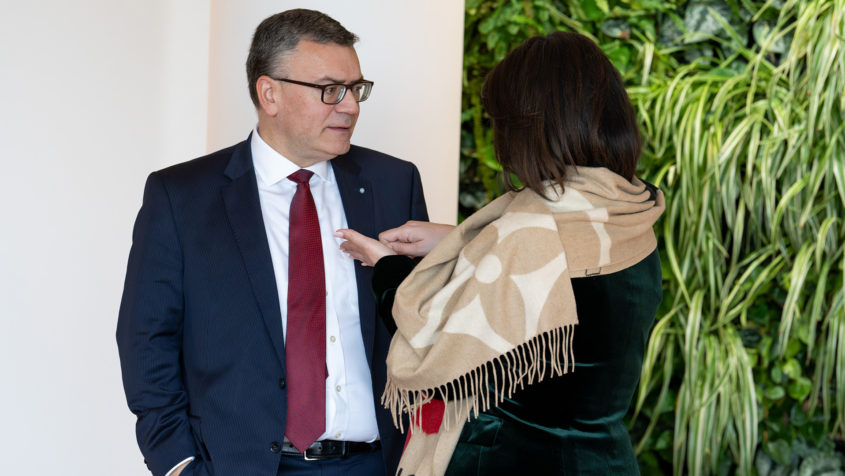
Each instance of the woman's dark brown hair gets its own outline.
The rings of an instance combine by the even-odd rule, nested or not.
[[[495,149],[498,161],[504,167],[507,187],[515,190],[508,173],[513,173],[526,186],[544,196],[544,181],[552,180],[562,186],[567,166],[605,167],[629,180],[633,179],[641,145],[635,115],[620,76],[608,59],[594,42],[581,34],[557,32],[543,37],[530,38],[514,50],[490,72],[482,89],[482,104],[493,121]]]

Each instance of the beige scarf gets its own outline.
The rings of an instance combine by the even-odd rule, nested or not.
[[[441,475],[445,472],[465,420],[498,404],[518,389],[547,377],[565,374],[573,367],[572,342],[574,327],[578,322],[571,278],[613,273],[632,266],[650,254],[657,246],[652,227],[665,207],[663,194],[635,178],[632,183],[604,168],[569,167],[562,196],[555,185],[549,188],[550,202],[529,189],[504,195],[469,217],[422,260],[397,290],[393,311],[398,330],[393,339],[387,360],[388,378],[382,401],[399,425],[401,412],[415,415],[397,475],[407,476]],[[445,411],[426,422],[426,412],[441,412],[444,406],[429,404],[435,391],[455,398],[446,402]]]

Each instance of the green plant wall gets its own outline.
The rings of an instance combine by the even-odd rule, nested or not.
[[[495,160],[489,123],[478,102],[485,74],[524,38],[559,30],[576,31],[594,38],[621,72],[639,117],[644,146],[638,174],[664,189],[668,209],[658,226],[664,281],[664,301],[652,332],[639,389],[628,422],[643,474],[844,474],[845,466],[842,450],[845,415],[845,131],[845,0],[790,1],[714,0],[665,1],[661,0],[511,1],[466,0],[461,157],[460,213],[463,218],[503,192],[500,168]]]

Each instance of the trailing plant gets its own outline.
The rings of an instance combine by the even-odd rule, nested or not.
[[[800,469],[808,474],[825,469],[843,470],[845,463],[835,446],[845,432],[845,207],[845,0],[788,1],[716,0],[665,1],[661,0],[511,1],[466,0],[463,114],[462,121],[460,211],[463,218],[503,192],[500,168],[494,158],[490,125],[479,103],[481,85],[487,72],[524,38],[557,30],[577,31],[595,39],[623,75],[639,118],[644,144],[638,175],[663,188],[668,207],[658,228],[664,275],[664,301],[653,329],[630,419],[635,448],[644,474],[766,474]]]

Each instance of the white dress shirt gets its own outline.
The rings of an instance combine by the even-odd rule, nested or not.
[[[353,260],[340,251],[339,245],[344,240],[334,237],[335,230],[348,227],[338,187],[329,160],[306,168],[314,173],[309,182],[319,218],[326,282],[326,361],[328,372],[326,383],[326,431],[319,439],[373,442],[378,438],[371,373],[367,363],[361,331],[356,280]],[[296,183],[286,178],[300,168],[270,147],[260,136],[256,127],[252,134],[251,147],[254,167],[256,172],[260,204],[274,269],[282,319],[282,327],[286,335],[288,278],[289,214],[291,201],[296,190]]]

